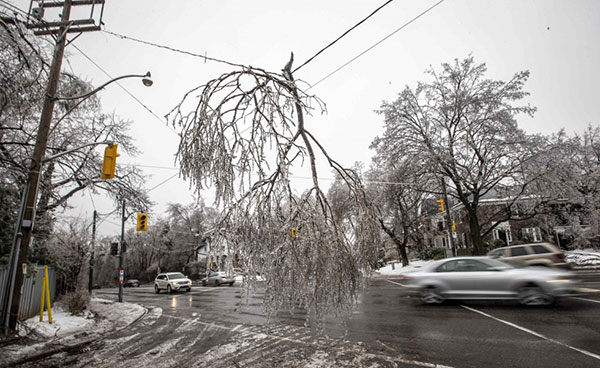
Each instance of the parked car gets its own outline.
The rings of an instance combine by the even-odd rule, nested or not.
[[[190,291],[192,286],[191,280],[181,273],[177,272],[173,272],[169,273],[162,273],[157,276],[154,282],[154,289],[156,294],[160,293],[160,290],[165,290],[169,293],[182,290]]]
[[[579,294],[579,281],[573,273],[565,270],[546,268],[517,268],[505,263],[489,257],[458,257],[443,259],[426,266],[419,271],[408,273],[403,276],[404,282],[412,291],[420,296],[420,300],[424,303],[438,304],[443,302],[447,299],[514,299],[525,305],[545,305],[553,303],[557,298]]]
[[[234,276],[229,275],[224,272],[212,272],[207,275],[207,277],[201,280],[203,286],[211,285],[218,286],[225,284],[229,284],[229,286],[233,286],[235,280]]]
[[[139,287],[140,285],[139,281],[135,279],[128,279],[123,285],[123,287]]]
[[[572,268],[565,260],[564,253],[556,246],[550,243],[532,243],[498,248],[488,252],[488,256],[510,264],[516,267],[537,266],[554,267],[568,269]]]

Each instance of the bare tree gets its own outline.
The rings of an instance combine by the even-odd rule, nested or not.
[[[528,135],[518,128],[515,116],[521,113],[532,115],[536,109],[528,105],[518,106],[514,104],[529,94],[522,89],[530,73],[526,72],[517,72],[509,82],[485,79],[486,64],[476,64],[472,56],[462,61],[457,60],[452,64],[442,64],[441,73],[431,68],[426,72],[434,79],[428,83],[419,82],[415,90],[406,87],[394,102],[384,102],[379,111],[385,118],[385,134],[377,138],[374,144],[391,146],[390,151],[399,157],[418,157],[425,160],[432,173],[449,178],[450,194],[463,204],[467,213],[472,243],[477,254],[482,254],[484,250],[482,231],[478,210],[481,198],[493,190],[511,192],[513,202],[527,194],[530,184],[546,173],[538,172],[528,176],[522,168],[542,153],[536,149],[536,138]],[[486,231],[492,231],[493,224]]]
[[[9,25],[0,22],[0,72],[3,80],[0,86],[0,140],[1,186],[11,193],[17,193],[23,188],[36,137],[47,78],[48,50],[43,41],[30,35],[19,25]],[[37,206],[35,236],[38,243],[48,237],[52,228],[54,211],[66,207],[70,198],[85,189],[101,190],[117,201],[124,197],[135,198],[136,207],[148,207],[150,202],[144,193],[142,173],[136,167],[120,166],[117,174],[118,180],[102,181],[100,175],[103,157],[95,152],[94,147],[87,147],[55,159],[43,165],[40,182],[40,198]],[[138,152],[128,131],[132,122],[121,119],[112,114],[106,114],[101,111],[100,101],[95,95],[80,103],[61,99],[56,103],[53,121],[48,139],[47,157],[91,143],[111,140],[119,144],[120,150],[134,156]],[[58,96],[63,97],[81,96],[94,88],[88,83],[73,75],[62,73]]]
[[[368,174],[369,182],[368,191],[376,208],[377,218],[383,231],[395,245],[403,266],[409,265],[407,246],[410,240],[416,240],[422,237],[421,227],[427,212],[423,209],[424,200],[439,191],[439,182],[430,172],[426,162],[415,157],[404,157],[400,158],[389,154],[386,146],[371,146],[377,149],[377,153],[373,159],[372,166]]]
[[[343,312],[356,300],[363,272],[370,270],[370,262],[376,255],[374,244],[378,233],[370,205],[366,199],[361,182],[357,175],[334,160],[305,124],[305,118],[314,111],[325,112],[325,106],[317,97],[308,95],[298,88],[291,72],[293,56],[280,74],[250,67],[227,73],[187,93],[180,104],[169,114],[170,121],[181,129],[181,141],[177,156],[184,177],[189,178],[199,191],[207,185],[214,185],[218,204],[224,207],[211,248],[217,256],[221,254],[238,255],[251,278],[259,274],[266,278],[267,286],[265,299],[267,311],[272,312],[284,308],[290,309],[299,304],[311,310],[318,318],[328,311]],[[341,228],[318,177],[317,161],[321,156],[346,183],[356,204],[356,221],[353,235]],[[290,171],[305,161],[309,162],[313,184],[300,195],[296,195],[290,183]],[[198,100],[191,101],[191,94],[200,92]],[[193,102],[195,107],[187,108],[184,104]]]

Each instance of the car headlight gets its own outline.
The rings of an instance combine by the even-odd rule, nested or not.
[[[545,282],[550,283],[568,283],[572,282],[572,280],[564,279],[551,279],[553,280],[548,280]]]

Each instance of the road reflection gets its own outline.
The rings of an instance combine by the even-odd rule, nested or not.
[[[173,296],[171,302],[171,307],[172,309],[176,309],[177,307],[177,297]]]

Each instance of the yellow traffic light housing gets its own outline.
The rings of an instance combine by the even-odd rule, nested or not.
[[[296,239],[297,237],[296,229],[295,227],[291,229],[291,235],[293,239]]]
[[[440,199],[436,201],[438,204],[439,205],[438,208],[440,212],[444,212],[444,200],[442,199]]]
[[[137,216],[137,231],[147,231],[148,227],[148,217],[147,213],[138,213]]]
[[[120,156],[117,151],[118,144],[113,144],[105,147],[104,159],[102,171],[102,180],[110,179],[114,178],[115,174],[116,162],[116,158]]]

